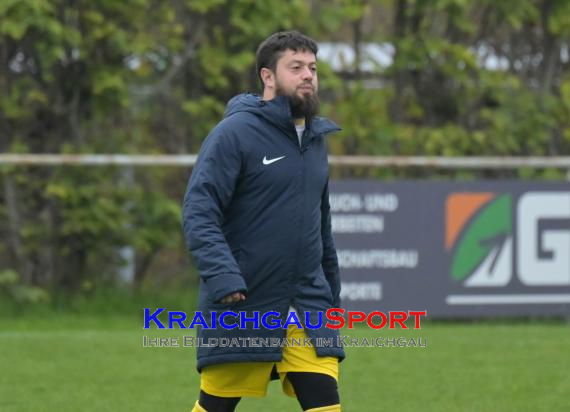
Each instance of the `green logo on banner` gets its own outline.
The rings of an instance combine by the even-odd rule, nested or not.
[[[498,286],[505,285],[510,279],[512,271],[512,195],[505,194],[497,197],[495,193],[457,193],[449,196],[447,203],[446,247],[450,250],[454,250],[451,265],[451,277],[456,280],[466,280],[466,286]]]

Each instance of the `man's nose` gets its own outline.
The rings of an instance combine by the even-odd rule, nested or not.
[[[302,78],[305,80],[313,80],[311,79],[315,76],[309,67],[305,67],[303,70],[302,74]]]

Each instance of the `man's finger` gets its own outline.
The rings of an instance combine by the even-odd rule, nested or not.
[[[223,298],[222,298],[220,302],[224,304],[237,302],[245,300],[245,295],[239,292],[236,292],[234,293]]]

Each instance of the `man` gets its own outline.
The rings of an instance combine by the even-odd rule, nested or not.
[[[317,45],[313,40],[297,32],[280,32],[269,37],[258,47],[256,69],[263,86],[263,95],[242,94],[230,99],[223,119],[205,140],[189,182],[183,208],[183,227],[188,246],[196,261],[200,274],[199,308],[209,326],[228,310],[252,320],[255,313],[266,314],[270,312],[286,327],[280,328],[255,327],[255,321],[247,321],[233,329],[199,327],[197,336],[207,342],[212,338],[243,343],[249,338],[261,338],[258,342],[269,342],[271,338],[311,338],[314,346],[218,345],[197,348],[197,369],[201,374],[200,397],[192,411],[224,412],[233,411],[242,396],[265,396],[269,379],[280,377],[285,394],[297,397],[304,411],[341,411],[337,386],[339,360],[344,359],[344,352],[337,342],[338,331],[324,327],[309,329],[306,324],[317,325],[324,312],[340,305],[340,284],[338,263],[331,233],[330,212],[328,196],[328,168],[325,135],[340,130],[332,121],[318,117]],[[291,309],[296,310],[304,326],[286,325]],[[326,341],[333,342],[330,346],[315,343]]]

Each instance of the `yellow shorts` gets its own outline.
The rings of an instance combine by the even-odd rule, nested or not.
[[[227,363],[208,366],[203,368],[201,372],[201,382],[200,389],[211,395],[222,397],[242,397],[246,396],[257,397],[265,397],[274,364],[281,380],[283,392],[289,396],[296,397],[293,388],[286,376],[286,372],[308,372],[321,373],[334,377],[338,382],[338,357],[317,357],[315,348],[311,346],[284,346],[281,362],[253,362]],[[307,336],[304,330],[292,325],[287,329],[287,339],[300,339],[302,343]]]

